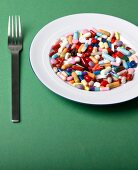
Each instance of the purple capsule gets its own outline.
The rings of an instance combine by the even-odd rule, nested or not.
[[[83,76],[87,75],[87,72],[85,71],[83,72],[82,73]]]
[[[82,84],[78,84],[76,87],[79,89],[84,90],[84,86]]]
[[[123,45],[123,42],[121,41],[116,41],[116,45],[119,47]]]
[[[90,90],[89,88],[90,91],[95,91],[95,87],[94,86],[90,86]]]
[[[67,72],[71,72],[72,70],[72,68],[67,68],[66,70]]]
[[[91,67],[95,66],[93,65],[95,64],[91,61],[87,64]]]

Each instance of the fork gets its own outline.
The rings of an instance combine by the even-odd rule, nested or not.
[[[22,49],[23,45],[22,40],[22,36],[21,25],[20,16],[9,16],[8,27],[8,47],[11,53],[11,64],[12,70],[11,68],[12,90],[12,122],[17,123],[15,122],[20,122],[20,87],[19,74],[20,76],[19,61],[20,61],[19,54]]]

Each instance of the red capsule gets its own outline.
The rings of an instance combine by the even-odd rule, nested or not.
[[[103,58],[101,54],[100,57],[99,61],[103,60]]]
[[[64,58],[56,58],[57,64],[62,64],[64,60]]]
[[[84,78],[87,82],[90,82],[91,80],[91,78],[87,75],[85,75]]]
[[[61,68],[62,64],[63,63],[59,63],[55,65],[57,68]]]
[[[105,80],[103,80],[100,85],[106,87],[106,85],[109,83]]]
[[[88,50],[86,51],[91,53],[93,49],[93,48],[90,44],[87,49]]]
[[[90,30],[91,36],[94,37],[95,37],[96,33],[92,30]]]
[[[126,50],[131,50],[131,48],[130,47],[126,47]]]
[[[92,37],[91,43],[95,43],[93,44],[97,43],[97,39],[93,38]]]
[[[85,69],[83,67],[75,65],[74,66],[73,64],[72,69],[75,70],[83,71]]]
[[[128,73],[126,72],[120,75],[123,76],[127,77]]]
[[[116,52],[116,56],[117,56],[121,58],[125,55],[124,54],[118,51]]]
[[[118,57],[117,56],[116,53],[113,53],[112,56],[114,58]]]
[[[49,54],[49,58],[50,57],[56,53],[55,51],[51,51]]]
[[[112,48],[107,48],[109,55],[112,55],[113,53],[114,52],[110,49]]]
[[[83,66],[88,67],[88,64],[86,60],[84,59],[86,58],[81,57],[81,61]]]
[[[116,45],[114,45],[114,48],[117,49],[119,47]]]
[[[116,38],[114,36],[111,40],[112,45],[116,40]]]
[[[127,74],[126,79],[128,80],[126,81],[131,81],[133,79],[133,75],[131,74]]]
[[[85,52],[83,56],[86,57],[88,57],[92,54],[90,52],[86,52],[86,54]]]
[[[96,79],[97,80],[95,81],[100,83],[104,80],[102,79]]]
[[[54,50],[59,48],[60,46],[60,44],[56,44],[52,46],[52,50],[53,48]]]
[[[75,48],[78,50],[80,46],[80,43],[77,43]]]
[[[93,61],[88,57],[85,58],[85,59],[88,64],[90,61]]]
[[[93,72],[93,67],[88,66],[90,67],[88,67],[89,72],[93,73],[91,72]]]

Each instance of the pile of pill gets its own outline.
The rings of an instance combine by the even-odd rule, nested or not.
[[[79,89],[90,91],[107,91],[114,88],[118,87],[123,84],[133,79],[135,70],[138,64],[138,58],[134,50],[129,47],[121,40],[121,35],[117,32],[111,32],[101,29],[98,30],[94,28],[90,29],[86,29],[79,31],[72,32],[65,35],[58,39],[52,46],[49,55],[52,68],[59,78],[71,85]]]

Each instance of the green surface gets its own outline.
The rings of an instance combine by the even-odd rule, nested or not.
[[[90,12],[103,13],[120,17],[138,25],[138,19],[137,15],[138,4],[138,0],[116,0],[104,1],[92,0],[69,0],[71,1],[62,0],[58,1],[54,0],[34,0],[30,1],[24,0],[1,0],[0,5],[0,170],[90,170],[88,169],[97,170],[121,170],[134,170],[138,169],[138,98],[125,103],[111,106],[93,106],[76,103],[63,98],[48,90],[35,76],[30,66],[29,59],[29,50],[31,42],[36,33],[46,24],[55,19],[68,14]],[[21,123],[17,124],[10,123],[11,115],[11,99],[10,54],[7,48],[7,25],[8,15],[13,15],[16,14],[20,14],[23,26],[24,36],[24,49],[21,56]]]

